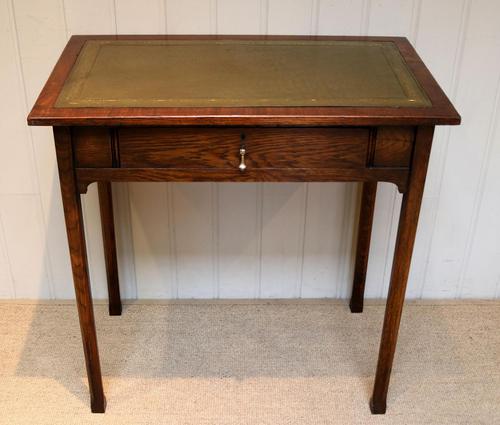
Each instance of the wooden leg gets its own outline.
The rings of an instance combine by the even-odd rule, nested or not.
[[[93,306],[88,269],[83,219],[80,195],[76,184],[73,166],[73,159],[70,130],[65,127],[55,127],[54,132],[61,189],[68,239],[76,298],[88,378],[91,402],[91,411],[95,413],[103,413],[105,409],[105,399],[103,389],[94,317]]]
[[[98,188],[100,211],[104,250],[107,278],[109,305],[109,314],[113,316],[117,316],[121,315],[122,309],[119,284],[117,259],[116,248],[113,211],[111,182],[98,182]]]
[[[352,294],[350,302],[350,309],[352,313],[361,313],[363,310],[364,294],[369,252],[374,212],[377,186],[377,182],[364,182],[363,189],[358,230],[358,235]]]
[[[389,290],[387,301],[380,347],[373,393],[370,403],[370,407],[373,414],[385,414],[387,395],[390,377],[396,346],[406,289],[420,208],[424,187],[429,156],[432,143],[433,127],[419,127],[417,130],[408,189],[403,197]]]

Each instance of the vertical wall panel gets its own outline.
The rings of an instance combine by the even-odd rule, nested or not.
[[[429,256],[429,249],[432,238],[432,229],[434,225],[436,211],[437,199],[424,196],[422,202],[415,243],[413,253],[409,277],[406,295],[409,298],[416,299],[421,298],[423,282],[425,281],[425,275],[427,268],[427,263]]]
[[[173,257],[170,247],[170,239],[173,237],[168,226],[167,209],[167,197],[166,184],[160,183],[130,183],[129,187],[133,243],[137,284],[137,298],[167,298],[175,296],[174,270]]]
[[[68,246],[58,175],[52,129],[48,128],[37,127],[31,129],[37,167],[41,203],[43,207],[43,222],[39,224],[44,232],[45,243],[50,267],[50,272],[55,298],[66,299],[75,297],[72,282],[72,276],[68,251]]]
[[[70,298],[73,291],[51,129],[25,127],[26,103],[31,107],[70,33],[209,33],[368,34],[407,35],[449,96],[456,94],[458,108],[464,118],[462,127],[436,131],[408,289],[409,297],[500,297],[500,255],[498,247],[500,201],[497,189],[500,139],[498,125],[500,61],[498,53],[500,34],[495,21],[500,7],[494,0],[293,0],[263,0],[254,2],[219,0],[144,0],[140,5],[130,0],[47,0],[43,2],[0,0],[1,57],[15,58],[1,66],[0,90],[6,99],[1,126],[7,136],[0,147],[0,215],[4,233],[0,240],[0,297]],[[121,286],[124,297],[293,297],[349,296],[352,271],[352,236],[357,184],[275,184],[132,184],[130,194],[127,184],[113,185]],[[386,183],[379,188],[366,294],[371,297],[386,296],[401,197]],[[92,185],[84,203],[93,290],[97,297],[106,297],[105,277],[96,189]],[[31,269],[25,266],[27,259],[35,264]]]
[[[214,250],[215,246],[214,239],[217,235],[214,229],[215,222],[214,217],[215,185],[208,183],[180,183],[172,185],[173,211],[173,222],[175,237],[175,253],[177,260],[177,290],[179,298],[211,298],[216,296],[216,284]]]
[[[129,183],[113,183],[112,187],[114,210],[115,234],[116,240],[121,297],[132,299],[137,298],[137,291],[135,265],[134,246],[132,234],[132,224],[130,210]]]
[[[457,297],[478,297],[491,298],[499,295],[500,283],[500,251],[498,240],[500,233],[500,227],[498,221],[499,214],[500,196],[498,185],[500,173],[498,165],[500,158],[500,131],[499,127],[500,115],[500,77],[497,78],[496,97],[491,116],[480,168],[478,184],[474,194],[473,211],[471,218],[465,250],[464,261],[461,272]],[[497,43],[497,52],[500,52],[499,43]]]
[[[358,216],[357,212],[360,199],[360,191],[361,187],[359,183],[345,183],[345,193],[343,202],[344,208],[342,226],[342,230],[338,233],[341,244],[341,254],[337,288],[337,297],[348,298],[352,291],[355,255],[355,242],[354,237],[356,233],[356,229]]]
[[[455,59],[458,53],[457,50],[459,38],[462,34],[460,33],[461,27],[462,16],[464,12],[465,1],[449,0],[441,0],[437,2],[433,0],[422,0],[419,16],[419,24],[417,37],[414,43],[420,55],[442,88],[450,94],[452,87],[452,80],[455,70]]]
[[[114,0],[63,0],[64,4],[68,35],[77,34],[94,34],[98,33],[107,34],[112,34],[116,32],[116,25],[114,7]],[[143,0],[140,5],[142,7]]]
[[[13,8],[13,18],[17,32],[18,45],[22,68],[22,76],[26,93],[27,105],[32,105],[46,80],[66,41],[66,26],[62,2],[58,0],[49,0],[42,2],[12,2]],[[33,171],[37,174],[39,195],[43,211],[42,221],[39,225],[45,240],[45,247],[47,251],[54,294],[56,298],[69,298],[74,296],[68,253],[66,234],[55,159],[54,145],[51,128],[30,128],[35,156],[35,167]]]
[[[341,278],[340,273],[344,261],[342,241],[342,228],[344,221],[345,196],[347,185],[340,183],[325,184],[321,183],[310,183],[308,187],[304,248],[301,293],[302,298],[336,297]]]
[[[498,246],[498,236],[500,232],[500,227],[498,221],[498,207],[499,203],[498,180],[499,173],[498,168],[492,165],[494,160],[499,158],[499,148],[500,134],[499,130],[500,108],[500,75],[496,84],[496,95],[488,127],[488,132],[482,156],[478,181],[474,194],[473,208],[468,231],[463,262],[460,275],[457,297],[482,297],[489,298],[494,297],[500,283],[500,250]],[[497,37],[496,51],[500,53],[499,42],[500,37]],[[492,234],[497,236],[492,238]]]
[[[303,238],[306,186],[305,184],[291,183],[279,183],[264,184],[262,222],[261,273],[261,285],[260,296],[264,298],[278,298],[297,297],[300,292],[301,270],[301,259],[303,251]]]
[[[222,34],[258,34],[260,30],[260,18],[262,11],[262,2],[257,1],[237,0],[217,0],[217,33]]]
[[[498,50],[500,39],[496,17],[500,10],[500,4],[484,0],[471,3],[470,15],[465,42],[456,105],[466,119],[467,125],[454,128],[451,132],[451,139],[448,147],[437,216],[423,295],[427,297],[454,297],[458,295],[461,275],[474,213],[475,201],[481,170],[484,165],[484,152],[491,140],[489,133],[492,123],[500,70],[500,55],[491,53]]]
[[[466,12],[466,1],[444,0],[437,2],[430,0],[422,0],[419,16],[419,25],[415,42],[418,52],[440,84],[450,97],[454,95],[454,79],[457,74],[465,30],[463,26]],[[421,297],[425,278],[438,205],[440,185],[444,167],[444,162],[450,135],[450,127],[436,127],[421,212],[408,286],[407,295],[413,298]]]
[[[0,218],[0,299],[11,299],[16,297],[15,289],[12,277],[9,260],[7,253],[7,248],[5,239],[4,234],[3,225]]]
[[[17,34],[21,56],[24,80],[27,91],[28,104],[32,105],[43,86],[66,42],[66,26],[62,3],[58,0],[48,0],[43,2],[14,1],[14,16],[17,29]]]
[[[314,0],[269,0],[268,7],[268,34],[310,34],[312,31],[313,10]]]
[[[139,5],[137,1],[133,0],[115,0],[116,12],[116,25],[117,33],[124,34],[153,34],[165,32],[165,4],[164,0],[142,0]]]
[[[466,261],[459,294],[459,298],[492,298],[500,295],[498,292],[500,279],[500,225],[499,221],[500,213],[500,192],[499,188],[500,176],[500,167],[494,165],[500,163],[500,116],[499,99],[497,98],[497,111],[491,132],[491,148],[488,152],[484,185],[480,193],[480,203],[478,207],[479,211],[475,219],[476,224],[474,235]]]
[[[219,286],[217,296],[223,298],[252,298],[257,295],[259,281],[260,213],[258,198],[258,185],[249,183],[241,184],[229,183],[219,184],[218,203],[218,248],[217,252],[219,277]]]
[[[379,183],[378,185],[370,250],[367,275],[366,290],[366,296],[369,298],[380,298],[383,294],[387,279],[390,277],[390,266],[393,255],[391,248],[394,242],[394,238],[391,239],[392,231],[394,224],[394,214],[399,212],[396,206],[397,189],[390,184],[386,183]]]
[[[36,193],[37,189],[29,130],[26,126],[24,121],[26,110],[25,97],[19,60],[18,60],[16,28],[13,24],[9,0],[0,0],[0,50],[4,59],[0,68],[0,90],[3,100],[0,105],[0,127],[2,131],[2,141],[0,145],[0,167],[2,171],[0,175],[0,194],[15,193]]]
[[[319,0],[318,11],[317,33],[321,35],[359,35],[362,31],[362,26],[363,10],[365,6],[365,0]]]
[[[210,34],[214,23],[211,21],[212,11],[212,0],[166,0],[167,32],[173,34]]]
[[[0,220],[3,226],[4,236],[10,262],[10,268],[17,298],[52,298],[53,294],[46,267],[46,254],[44,241],[40,226],[41,216],[40,204],[37,195],[8,195],[0,197]]]
[[[368,31],[369,35],[400,35],[409,36],[413,17],[414,3],[419,0],[370,0],[370,7]]]
[[[89,265],[89,271],[93,296],[102,299],[107,298],[107,289],[106,274],[104,258],[104,251],[101,228],[99,203],[96,183],[89,186],[86,194],[82,196],[82,204],[85,226],[85,233],[87,250],[87,254]]]

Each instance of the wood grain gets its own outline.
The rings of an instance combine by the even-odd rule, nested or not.
[[[350,302],[350,308],[352,313],[361,313],[363,310],[365,286],[370,246],[375,205],[377,186],[377,182],[364,182],[363,189],[360,212],[357,240],[353,285],[352,294]]]
[[[104,396],[96,333],[91,290],[89,277],[87,256],[84,231],[84,227],[80,196],[78,192],[74,174],[74,165],[70,129],[65,127],[58,127],[54,129],[54,134],[64,212],[73,276],[73,280],[75,291],[88,378],[91,402],[91,411],[97,413],[104,413],[106,401]]]
[[[406,38],[402,37],[306,36],[186,36],[173,36],[151,35],[132,36],[94,35],[96,36],[72,36],[28,117],[28,124],[33,125],[197,125],[292,126],[390,125],[459,124],[461,118]],[[258,107],[198,108],[186,107],[150,108],[55,108],[54,105],[64,83],[72,68],[85,41],[90,39],[119,40],[150,39],[155,40],[204,39],[226,40],[230,39],[261,40],[330,40],[387,41],[395,43],[408,66],[431,101],[433,106],[420,108],[412,107],[397,108],[379,107]]]
[[[76,167],[109,167],[113,166],[113,159],[111,142],[109,129],[105,127],[74,127],[72,130],[72,138]]]
[[[434,127],[419,127],[417,131],[408,190],[404,193],[399,223],[390,283],[385,314],[373,394],[370,405],[373,414],[385,414],[388,388],[396,346],[398,333],[403,307],[412,254],[415,238],[431,148]]]
[[[55,125],[56,147],[70,251],[79,311],[93,411],[104,411],[105,406],[90,290],[80,197],[90,183],[98,182],[111,304],[118,308],[119,296],[110,181],[308,182],[321,181],[364,182],[363,206],[360,219],[355,281],[351,309],[362,311],[363,296],[377,182],[393,182],[404,195],[371,407],[373,413],[384,413],[392,365],[434,128],[434,124],[459,124],[460,117],[406,39],[395,37],[268,37],[272,39],[343,40],[381,40],[395,43],[407,64],[431,100],[433,107],[399,108],[346,108],[342,107],[270,108],[54,108],[54,102],[84,42],[89,39],[137,39],[132,36],[76,36],[71,39],[28,119],[30,124]],[[305,209],[286,224],[273,208],[267,209],[261,209],[262,221],[276,219],[279,223],[277,235],[287,235],[290,227],[298,227],[307,222]],[[293,198],[294,205],[307,203],[307,189],[297,191],[297,185],[288,185],[288,190],[275,206],[279,208]],[[215,225],[204,215],[198,216],[196,232],[205,232],[205,240],[214,239],[210,231]],[[239,149],[245,147],[246,171],[238,170]],[[216,191],[207,192],[200,185],[198,193],[211,202],[217,197]],[[299,269],[299,252],[303,236],[295,240],[293,251],[298,254],[293,262]],[[206,270],[215,284],[218,270],[213,260]],[[239,37],[181,36],[174,39],[226,39]],[[186,230],[191,223],[176,215],[173,222]],[[203,247],[188,243],[186,251],[195,252]],[[271,296],[280,293],[272,289],[260,293]],[[288,279],[299,294],[299,284]],[[169,39],[165,36],[147,36],[151,39]],[[269,39],[250,35],[243,39]],[[193,281],[193,275],[189,274],[187,280]],[[285,267],[295,267],[284,261]]]
[[[378,167],[410,167],[415,131],[414,127],[379,127],[377,130],[373,162],[373,166]]]
[[[396,169],[386,168],[377,169],[373,168],[353,169],[312,169],[292,168],[248,170],[243,173],[237,170],[183,169],[149,168],[123,168],[119,169],[109,168],[82,168],[76,170],[78,185],[80,192],[85,194],[88,184],[99,181],[154,181],[191,182],[195,181],[224,182],[302,182],[306,181],[317,182],[337,181],[341,182],[364,181],[381,181],[394,183],[400,192],[406,191],[409,170],[397,168]]]
[[[246,148],[245,162],[248,170],[266,168],[343,168],[364,167],[365,163],[369,132],[367,128],[281,128],[277,129],[259,128],[202,128],[194,129],[172,128],[136,128],[118,128],[120,159],[121,166],[127,168],[141,167],[178,168],[192,168],[237,169],[240,161],[239,151],[242,146]]]
[[[107,182],[98,182],[98,191],[102,230],[106,268],[107,285],[108,289],[109,305],[109,314],[113,316],[121,315],[122,309],[120,294],[117,257],[113,208],[111,183]]]

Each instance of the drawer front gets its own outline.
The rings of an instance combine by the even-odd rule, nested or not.
[[[247,169],[269,169],[298,168],[313,169],[344,168],[358,168],[366,165],[370,131],[364,128],[147,128],[118,128],[120,167],[125,168],[140,168],[144,167],[188,169],[238,169],[240,162],[240,149],[245,148],[245,162]]]

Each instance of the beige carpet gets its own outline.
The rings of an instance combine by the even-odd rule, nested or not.
[[[385,416],[371,416],[368,405],[376,362],[383,310],[379,303],[369,304],[362,315],[351,315],[343,302],[259,302],[154,303],[126,304],[122,318],[106,316],[106,305],[97,305],[96,311],[108,412],[103,415],[90,415],[80,338],[75,307],[71,304],[0,303],[0,424],[218,424],[454,424],[500,424],[500,302],[412,303],[406,306]]]

